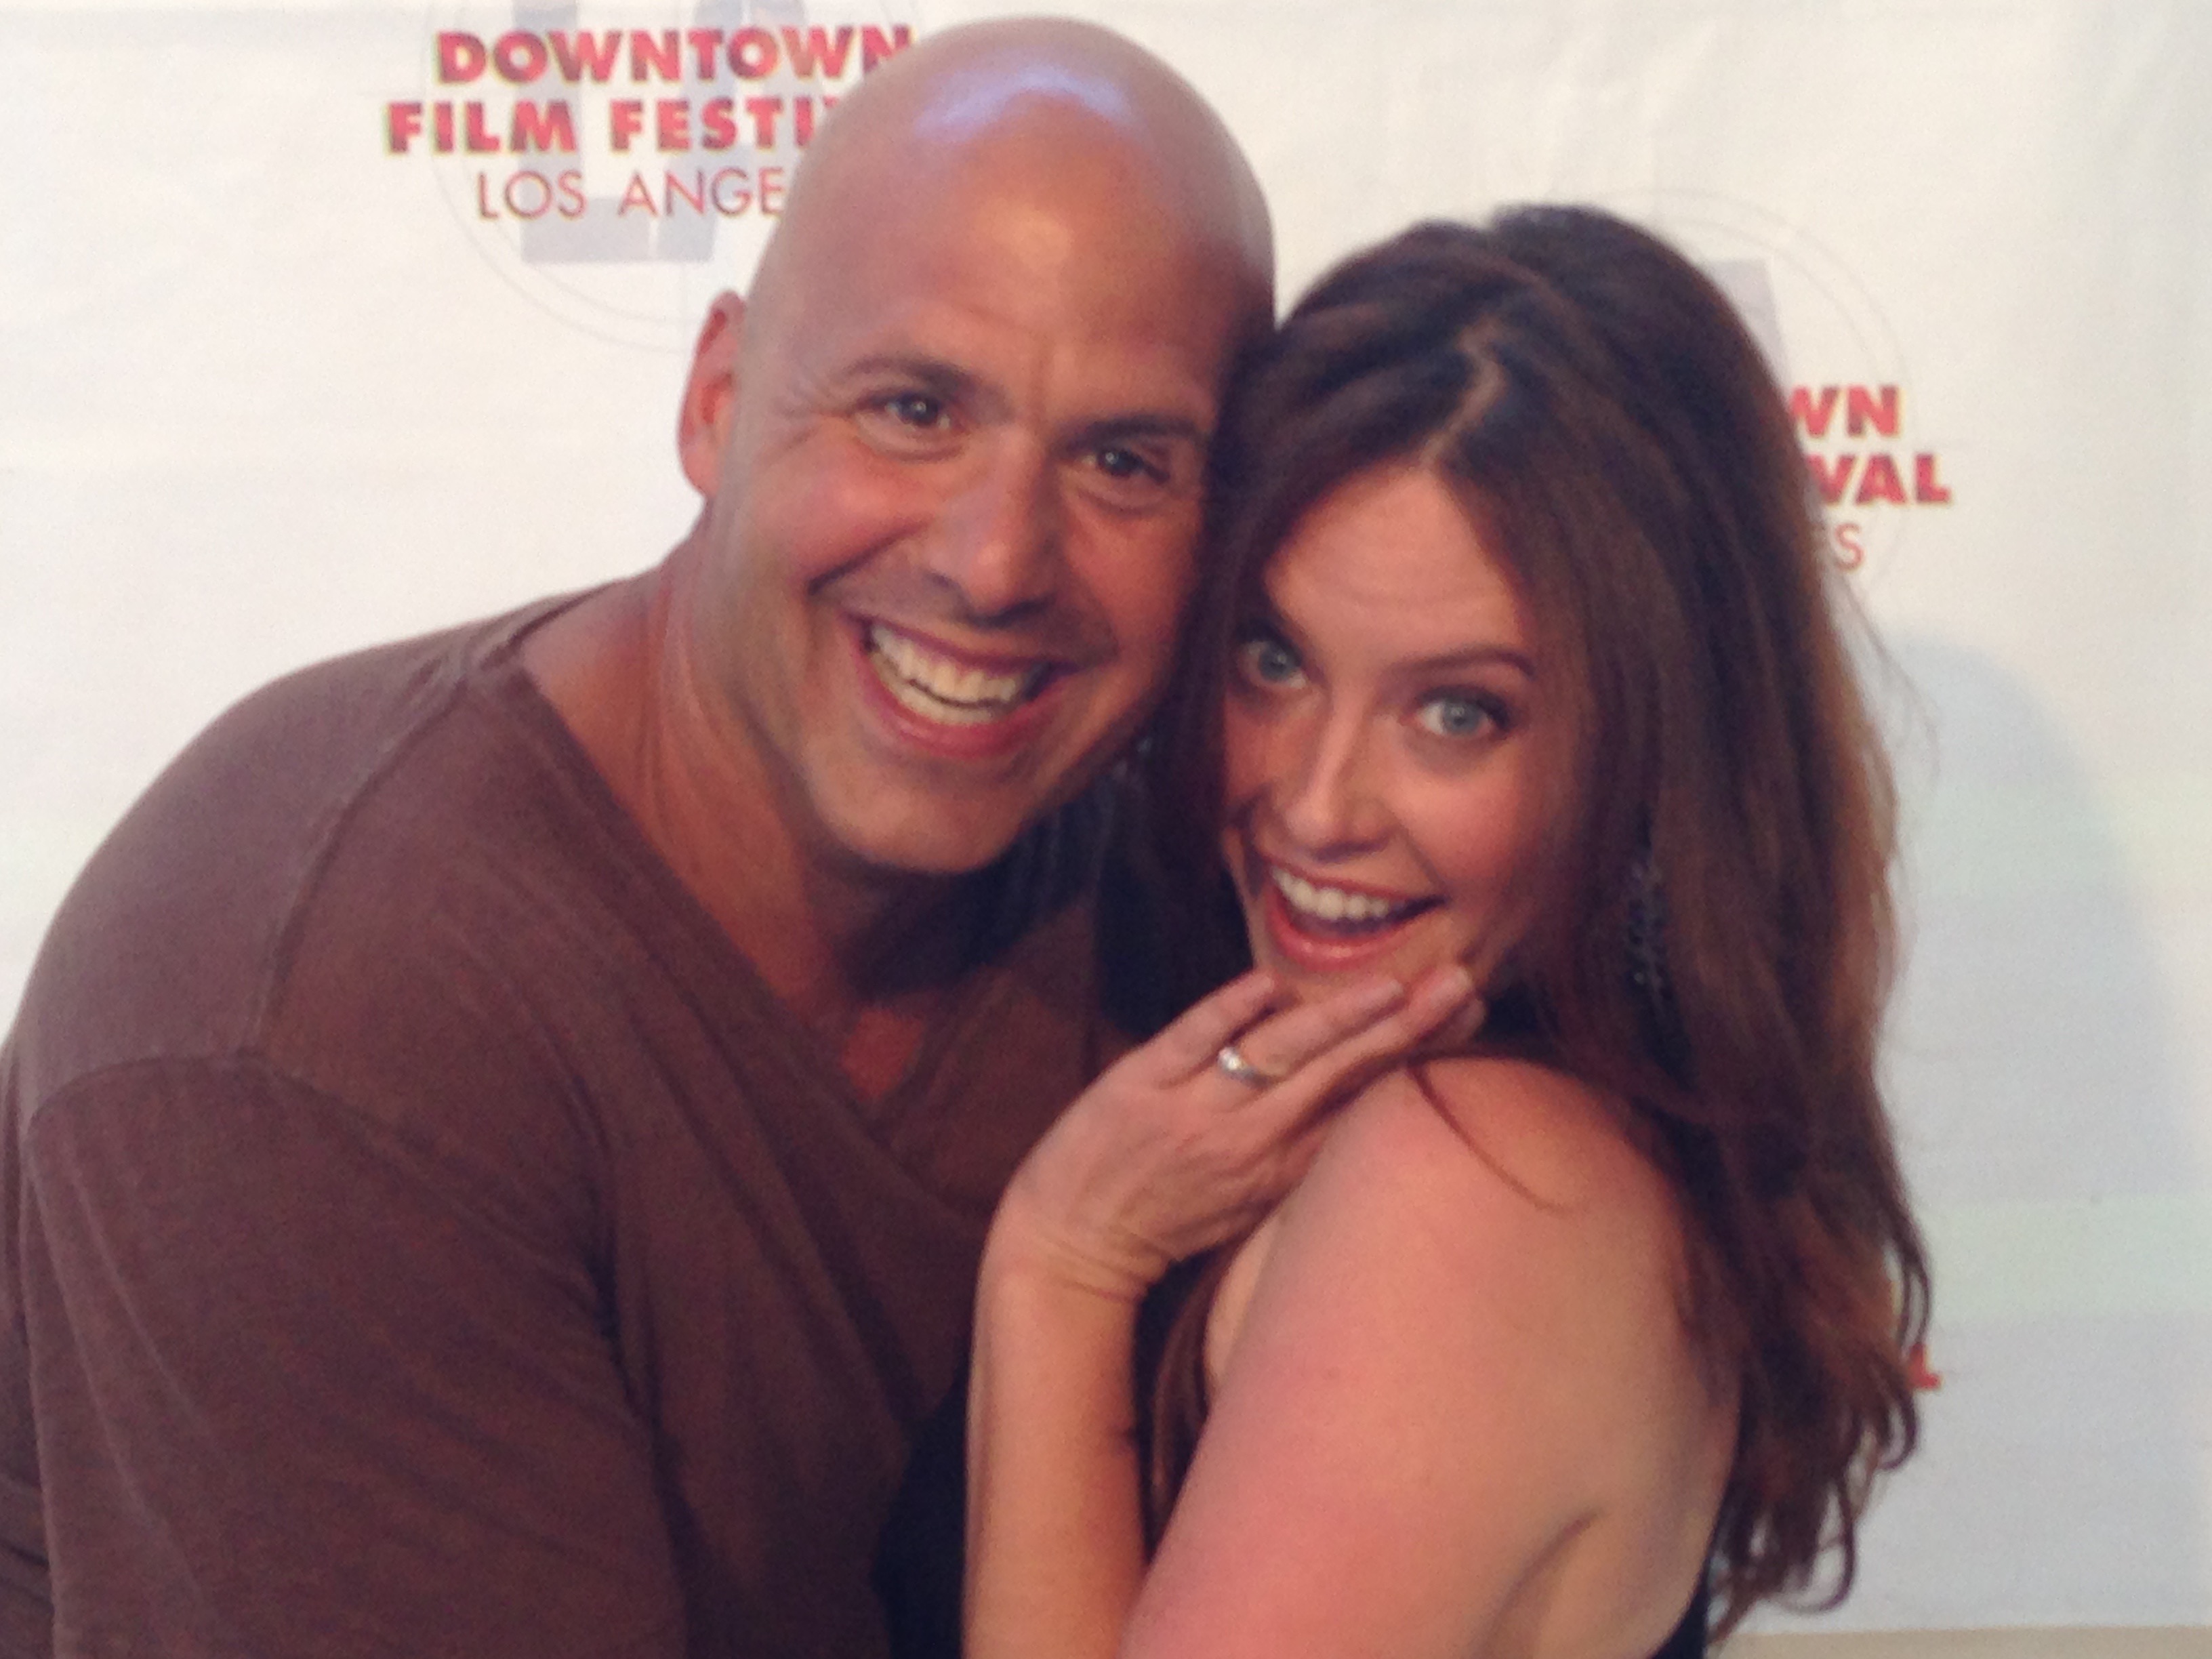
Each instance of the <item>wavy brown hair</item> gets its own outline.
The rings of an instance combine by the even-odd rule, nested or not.
[[[1823,1554],[1834,1550],[1831,1604],[1854,1577],[1857,1521],[1875,1475],[1911,1451],[1917,1425],[1906,1356],[1927,1324],[1929,1279],[1875,1079],[1877,1031],[1893,973],[1893,792],[1841,626],[1852,607],[1830,559],[1783,398],[1735,312],[1705,276],[1657,239],[1595,210],[1549,207],[1510,211],[1485,227],[1425,223],[1341,264],[1303,299],[1242,385],[1218,446],[1212,549],[1152,754],[1154,799],[1201,805],[1162,827],[1158,843],[1174,907],[1170,958],[1193,970],[1185,994],[1237,968],[1243,943],[1219,901],[1220,715],[1227,665],[1271,554],[1325,495],[1371,467],[1428,466],[1494,535],[1528,596],[1552,683],[1565,686],[1574,738],[1555,787],[1563,811],[1540,914],[1496,1017],[1550,1062],[1629,1102],[1643,1146],[1680,1195],[1689,1271],[1685,1313],[1713,1366],[1740,1389],[1739,1439],[1714,1538],[1712,1581],[1724,1632],[1759,1598],[1812,1589]],[[1163,1519],[1205,1411],[1199,1349],[1212,1276],[1200,1269],[1160,1338],[1150,1423],[1156,1516]]]

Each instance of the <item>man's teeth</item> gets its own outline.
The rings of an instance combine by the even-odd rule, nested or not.
[[[962,665],[922,648],[908,637],[878,625],[869,629],[869,655],[880,679],[895,699],[912,712],[944,724],[977,725],[1001,717],[1024,701],[1042,678],[1042,669],[1018,673],[995,673]]]
[[[1370,926],[1395,919],[1414,908],[1414,901],[1393,901],[1334,887],[1317,885],[1281,868],[1271,868],[1269,874],[1276,888],[1296,913],[1328,923]]]

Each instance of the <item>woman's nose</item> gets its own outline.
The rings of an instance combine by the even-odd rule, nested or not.
[[[1300,850],[1317,857],[1374,845],[1389,833],[1389,815],[1381,784],[1385,768],[1373,750],[1374,738],[1363,723],[1340,715],[1319,714],[1283,750],[1284,770],[1275,791],[1277,811],[1283,827]]]

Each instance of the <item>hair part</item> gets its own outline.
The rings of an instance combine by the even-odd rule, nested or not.
[[[1831,560],[1782,395],[1743,325],[1714,284],[1656,237],[1589,209],[1511,210],[1484,227],[1425,223],[1337,267],[1297,306],[1239,392],[1217,450],[1210,553],[1152,757],[1158,799],[1201,804],[1161,828],[1175,960],[1196,966],[1191,995],[1242,964],[1242,934],[1220,902],[1221,704],[1237,629],[1255,605],[1268,558],[1323,496],[1376,466],[1419,465],[1456,491],[1522,584],[1571,738],[1554,789],[1562,823],[1510,1001],[1547,1059],[1628,1102],[1646,1149],[1680,1196],[1690,1275],[1685,1316],[1741,1405],[1738,1446],[1716,1532],[1714,1582],[1726,1631],[1759,1598],[1808,1590],[1832,1549],[1832,1606],[1853,1579],[1858,1521],[1875,1477],[1911,1451],[1918,1427],[1906,1356],[1928,1322],[1929,1275],[1875,1075],[1878,1031],[1893,970],[1894,794],[1843,632],[1854,607]],[[1201,1289],[1166,1334],[1155,1418],[1156,1507],[1171,1495],[1205,1402],[1188,1378],[1209,1298]],[[1629,972],[1632,931],[1647,970]]]

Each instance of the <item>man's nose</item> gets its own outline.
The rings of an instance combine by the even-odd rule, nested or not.
[[[957,592],[969,618],[983,623],[1017,620],[1047,603],[1058,586],[1061,568],[1062,514],[1050,458],[1036,445],[1011,437],[981,461],[943,505],[928,543],[931,573]]]

